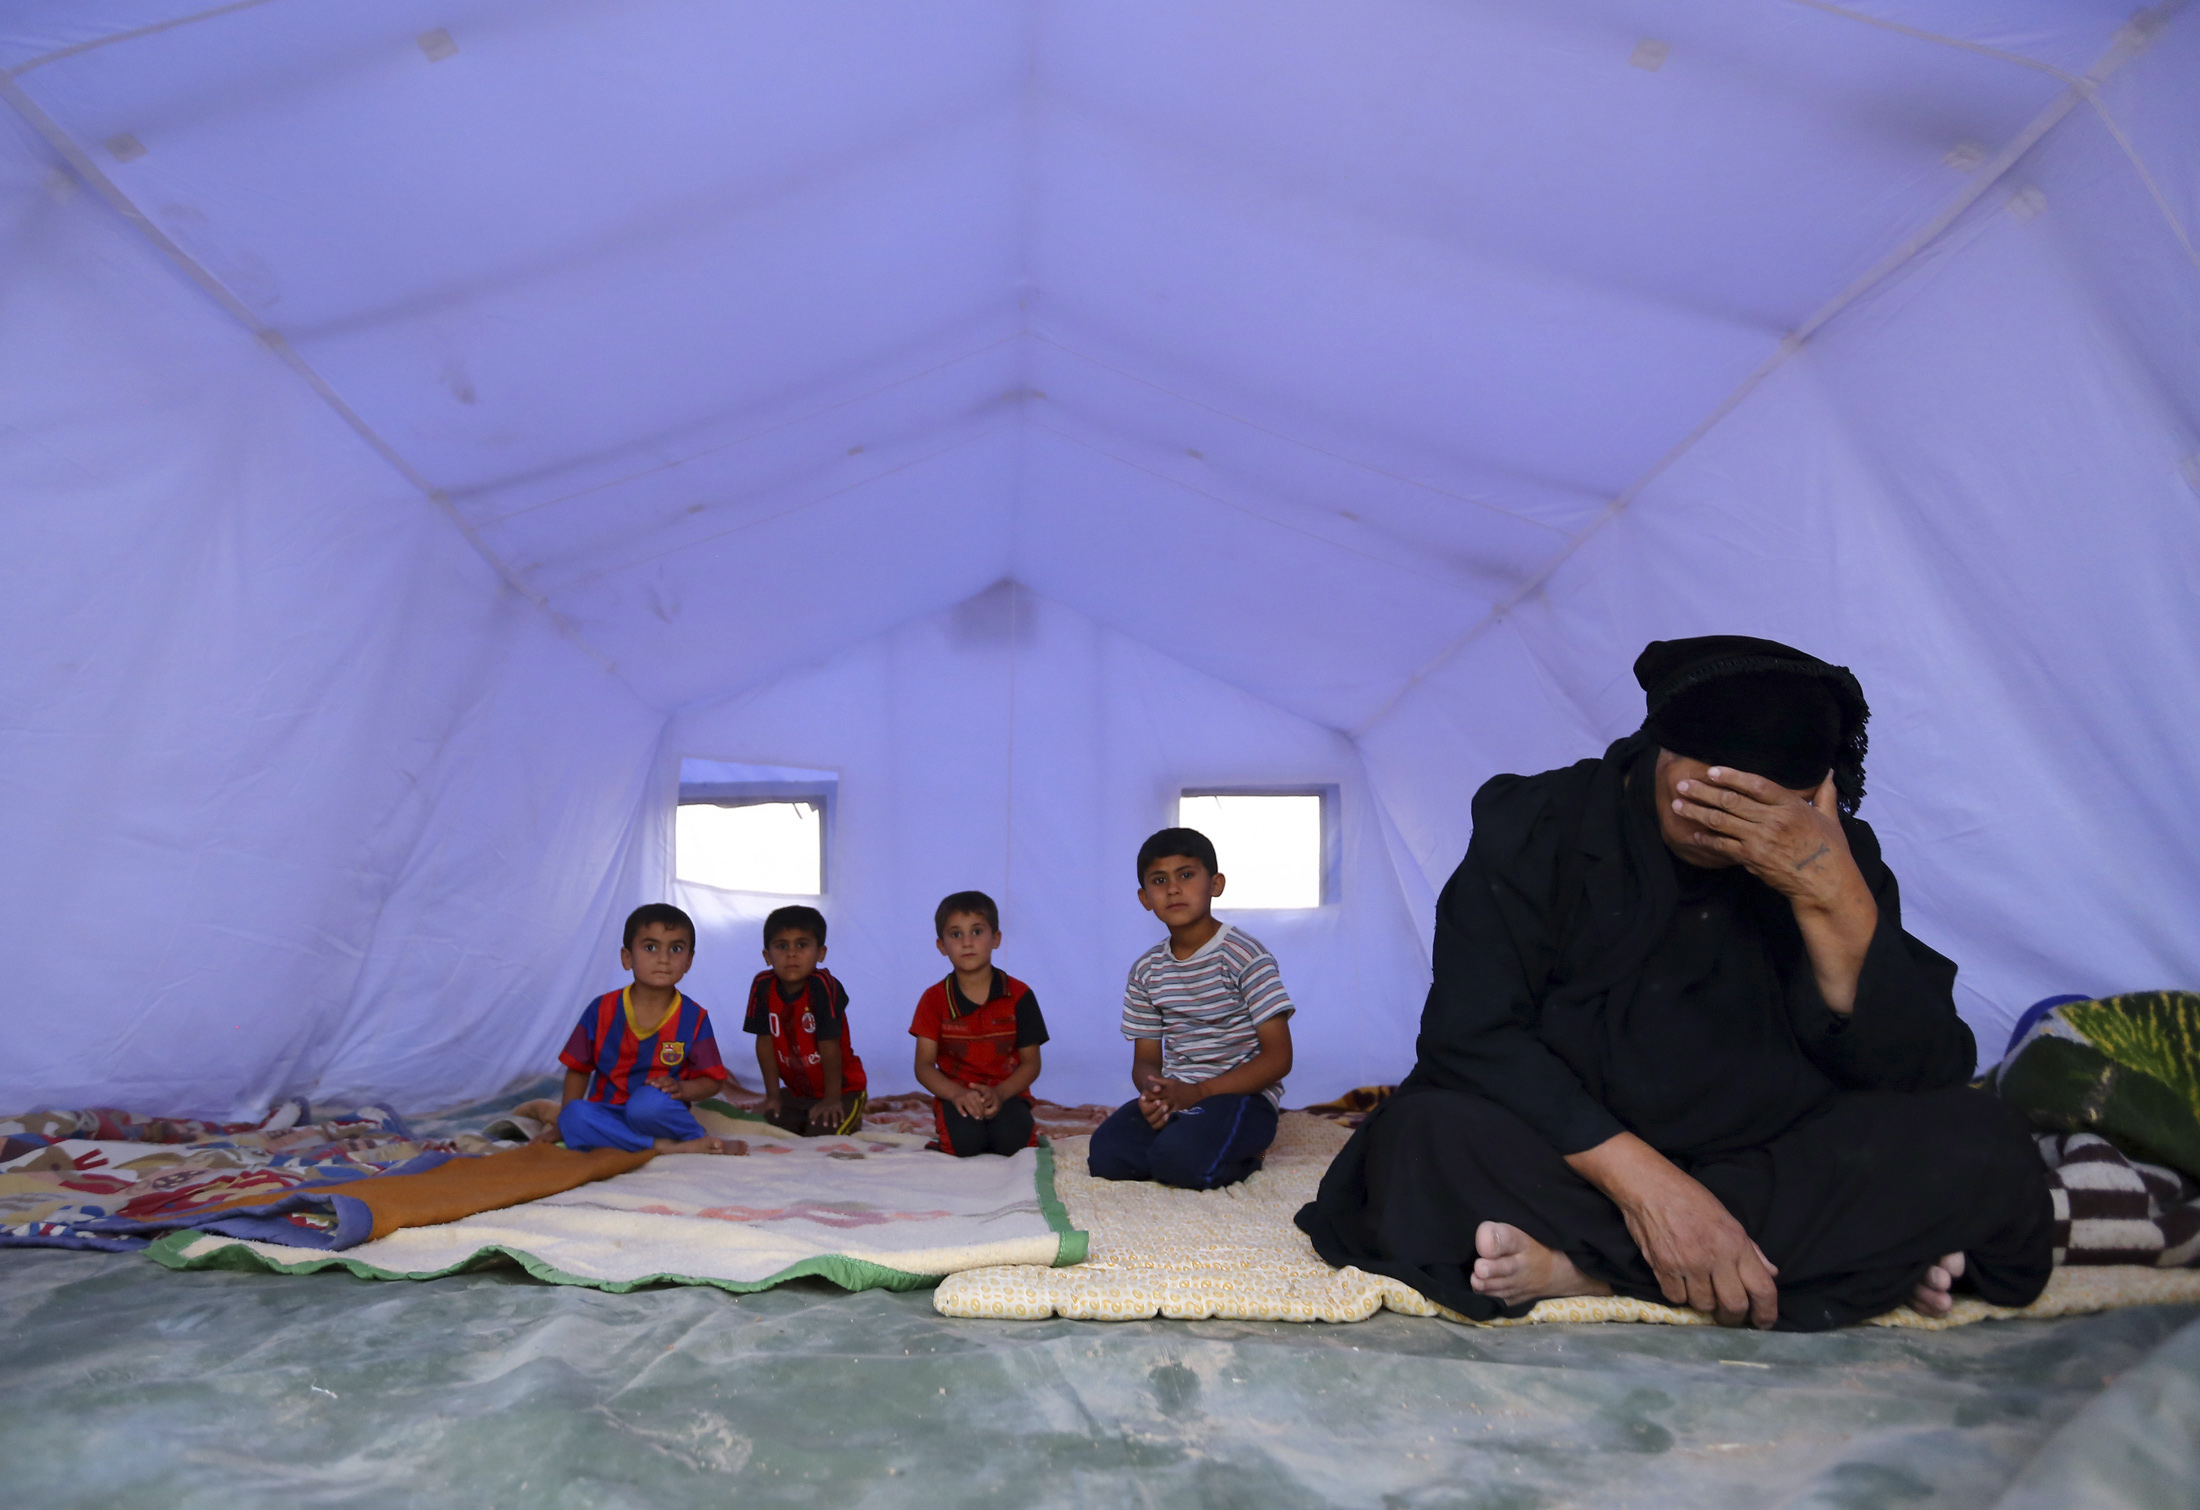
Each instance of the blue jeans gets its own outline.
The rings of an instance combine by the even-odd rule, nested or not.
[[[1158,1130],[1149,1125],[1135,1100],[1117,1109],[1091,1137],[1087,1165],[1093,1177],[1114,1180],[1152,1180],[1166,1185],[1197,1190],[1214,1189],[1241,1181],[1261,1166],[1261,1156],[1276,1135],[1277,1111],[1264,1095],[1217,1095],[1175,1114]]]
[[[558,1128],[566,1147],[574,1149],[609,1147],[631,1151],[650,1149],[658,1136],[683,1141],[708,1136],[685,1103],[645,1084],[633,1090],[625,1104],[616,1106],[603,1102],[576,1100],[566,1104],[559,1115]]]

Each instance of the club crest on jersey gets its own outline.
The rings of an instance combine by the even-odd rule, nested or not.
[[[684,1063],[686,1045],[681,1042],[661,1042],[658,1047],[658,1062],[661,1067],[670,1068],[677,1067]]]
[[[802,1030],[806,1033],[815,1033],[815,1018],[813,1013],[805,1011],[801,1019]]]

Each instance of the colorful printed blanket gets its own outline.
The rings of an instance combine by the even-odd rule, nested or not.
[[[296,1274],[337,1267],[368,1279],[428,1279],[510,1259],[546,1281],[622,1291],[657,1283],[704,1284],[745,1293],[813,1274],[848,1288],[919,1289],[966,1268],[1074,1264],[1085,1254],[1085,1236],[1071,1227],[1055,1192],[1051,1151],[1043,1145],[1008,1158],[954,1159],[925,1150],[923,1135],[865,1131],[849,1137],[797,1139],[708,1101],[696,1113],[715,1134],[740,1136],[749,1148],[746,1157],[660,1154],[628,1172],[529,1201],[436,1224],[406,1227],[343,1251],[322,1251],[201,1231],[174,1232],[153,1245],[149,1255],[166,1266]],[[469,1164],[490,1165],[522,1156],[503,1154]],[[539,1147],[523,1153],[588,1157]]]
[[[2167,1166],[2200,1180],[2200,993],[2157,990],[2094,1000],[2050,1002],[2035,1010],[2001,1062],[1981,1079],[2045,1133],[2095,1133],[2136,1159]]]
[[[384,1173],[420,1172],[456,1154],[484,1152],[496,1145],[477,1135],[431,1141],[419,1138],[393,1110],[379,1105],[316,1120],[305,1102],[292,1099],[255,1125],[149,1117],[108,1108],[34,1112],[0,1121],[0,1245],[135,1250],[172,1228],[202,1223],[212,1211],[246,1202],[275,1202],[309,1186],[331,1186]],[[326,1201],[294,1203],[274,1219],[294,1230],[302,1242],[333,1232],[337,1220]]]

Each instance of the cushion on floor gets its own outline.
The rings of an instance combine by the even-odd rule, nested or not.
[[[1339,1322],[1364,1320],[1380,1309],[1474,1324],[1397,1281],[1353,1268],[1332,1269],[1316,1255],[1291,1218],[1312,1196],[1327,1165],[1350,1134],[1338,1122],[1286,1111],[1263,1169],[1239,1185],[1212,1192],[1181,1191],[1149,1183],[1098,1181],[1085,1172],[1085,1139],[1059,1140],[1056,1187],[1073,1223],[1090,1234],[1088,1260],[1074,1268],[988,1267],[959,1272],[943,1281],[933,1296],[942,1315],[965,1318],[1202,1319]],[[2200,1272],[2127,1266],[2058,1269],[2040,1300],[2018,1311],[1960,1297],[1949,1317],[1927,1318],[1905,1308],[1876,1319],[1874,1324],[1937,1330],[2000,1317],[2052,1317],[2133,1305],[2200,1301]],[[1694,1311],[1619,1297],[1544,1300],[1525,1318],[1486,1325],[1613,1321],[1709,1326],[1710,1319]]]

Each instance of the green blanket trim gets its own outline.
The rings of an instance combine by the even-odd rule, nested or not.
[[[154,1261],[174,1270],[212,1269],[293,1275],[341,1268],[360,1278],[379,1280],[431,1280],[487,1266],[501,1258],[513,1261],[538,1280],[620,1293],[658,1284],[702,1285],[737,1293],[753,1293],[804,1277],[822,1277],[850,1291],[878,1288],[901,1291],[934,1287],[946,1276],[914,1274],[839,1255],[822,1255],[802,1260],[759,1281],[741,1281],[668,1273],[643,1276],[630,1280],[601,1280],[570,1274],[523,1250],[500,1244],[487,1245],[453,1264],[432,1271],[391,1271],[338,1252],[311,1251],[313,1255],[294,1263],[270,1259],[243,1241],[186,1229],[165,1235],[144,1251]],[[223,1244],[210,1252],[189,1258],[182,1251],[206,1236]]]
[[[1050,1139],[1042,1136],[1037,1146],[1038,1166],[1036,1182],[1040,1208],[1049,1225],[1058,1234],[1058,1248],[1053,1267],[1065,1267],[1086,1261],[1089,1251],[1089,1234],[1073,1227],[1065,1204],[1060,1200],[1056,1188],[1054,1155]]]
[[[256,1273],[307,1274],[338,1267],[360,1278],[380,1280],[427,1280],[465,1272],[508,1258],[539,1280],[621,1293],[656,1284],[704,1285],[736,1293],[753,1293],[804,1277],[821,1277],[850,1292],[875,1288],[903,1291],[935,1287],[947,1276],[911,1273],[833,1253],[807,1258],[756,1282],[663,1273],[621,1281],[599,1280],[571,1274],[527,1252],[503,1244],[487,1245],[453,1264],[430,1271],[399,1271],[382,1268],[339,1251],[301,1250],[311,1255],[292,1263],[269,1258],[242,1241],[184,1228],[161,1237],[145,1250],[146,1256],[165,1267],[181,1271],[214,1269]],[[1042,1214],[1057,1237],[1056,1267],[1080,1263],[1088,1256],[1089,1234],[1074,1228],[1055,1189],[1053,1152],[1049,1141],[1042,1139],[1037,1150],[1036,1193]],[[214,1238],[223,1245],[196,1257],[184,1252],[202,1238]],[[745,1116],[738,1109],[705,1103],[729,1116]]]

